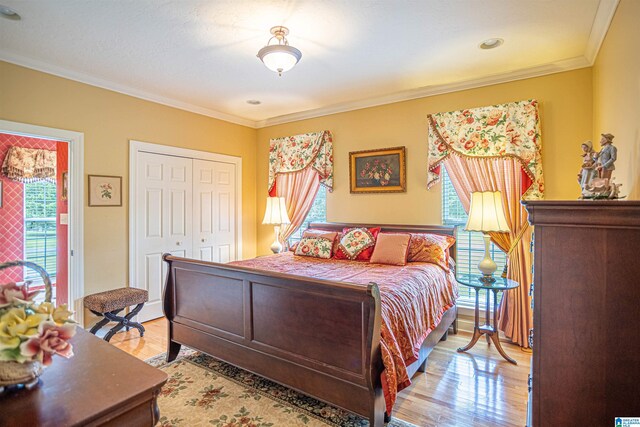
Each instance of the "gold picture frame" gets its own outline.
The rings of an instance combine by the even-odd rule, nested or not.
[[[406,148],[403,146],[390,148],[358,151],[349,153],[349,161],[350,193],[383,193],[406,192]]]
[[[104,207],[122,207],[122,177],[118,176],[88,175],[88,205],[91,207],[99,206]]]

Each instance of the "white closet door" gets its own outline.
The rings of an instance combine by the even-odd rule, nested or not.
[[[194,185],[194,239],[193,256],[198,259],[223,263],[236,260],[236,185],[235,181],[236,173],[234,164],[193,159]]]
[[[192,257],[193,232],[191,223],[193,204],[192,159],[140,152],[137,158],[137,205],[139,210],[136,216],[136,248],[136,280],[135,287],[146,289],[149,293],[149,301],[138,316],[138,321],[146,321],[163,316],[162,307],[162,292],[166,276],[166,265],[162,260],[162,254],[168,252],[176,256]]]

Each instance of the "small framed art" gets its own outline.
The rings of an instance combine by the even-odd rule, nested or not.
[[[117,176],[88,175],[88,186],[89,206],[122,206],[122,177]]]
[[[350,165],[349,169],[350,175],[350,193],[369,193],[406,192],[406,174],[405,147],[394,147],[390,148],[352,152],[349,153]]]

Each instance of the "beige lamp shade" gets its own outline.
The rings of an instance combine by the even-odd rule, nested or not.
[[[490,190],[485,192],[473,192],[471,195],[471,201],[468,219],[465,230],[469,231],[492,232],[510,232],[506,219],[502,202],[502,197],[500,191],[491,192]]]
[[[288,216],[284,197],[267,197],[267,203],[266,208],[262,224],[270,224],[274,225],[289,224],[290,220]]]

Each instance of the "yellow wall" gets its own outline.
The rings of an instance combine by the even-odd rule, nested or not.
[[[123,176],[123,207],[87,207],[85,202],[85,238],[85,293],[91,293],[124,286],[128,283],[128,164],[130,139],[231,155],[242,157],[243,183],[243,257],[255,257],[256,215],[256,155],[255,150],[256,130],[154,103],[6,63],[0,61],[0,119],[76,131],[84,133],[85,153],[85,174],[97,174]]]
[[[614,143],[618,148],[618,159],[614,175],[618,183],[622,183],[621,193],[631,199],[640,199],[640,24],[640,0],[621,0],[593,69],[594,119],[593,117],[594,141],[599,141],[601,133],[611,133],[615,135]],[[595,144],[597,150],[600,144]]]
[[[262,213],[266,203],[268,168],[268,147],[270,138],[322,130],[331,130],[334,137],[334,191],[327,196],[327,217],[328,221],[416,224],[441,224],[441,194],[439,185],[426,191],[427,149],[427,114],[526,99],[535,98],[540,101],[543,151],[543,163],[546,185],[546,199],[575,199],[580,195],[576,177],[580,167],[580,143],[592,136],[592,77],[590,68],[391,104],[258,129],[257,190],[257,211]],[[407,146],[407,192],[392,194],[349,194],[348,152],[352,151],[395,146]],[[273,237],[273,228],[258,223],[257,254],[266,254]]]
[[[540,100],[543,138],[543,164],[546,177],[546,196],[550,199],[576,199],[580,193],[575,179],[580,163],[579,144],[592,136],[592,69],[579,70],[320,117],[256,130],[149,102],[9,64],[0,62],[1,119],[79,131],[85,133],[85,174],[123,175],[126,189],[128,170],[128,140],[132,139],[240,156],[243,160],[243,254],[245,258],[268,252],[273,230],[260,224],[266,196],[269,138],[327,129],[334,134],[335,191],[327,196],[328,221],[440,224],[441,196],[439,186],[426,191],[427,135],[426,114],[531,98]],[[85,269],[87,293],[118,287],[128,283],[128,206],[125,193],[124,207],[118,208],[85,208]],[[393,146],[407,146],[407,193],[350,195],[348,184],[348,155],[350,151]]]

